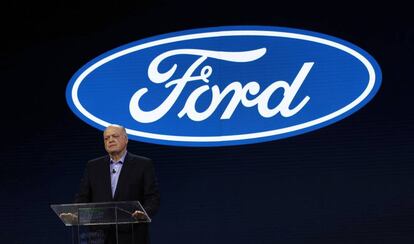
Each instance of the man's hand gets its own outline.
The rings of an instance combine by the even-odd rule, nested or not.
[[[140,211],[136,210],[138,211],[133,212],[132,215],[133,217],[139,220],[146,220],[147,218],[144,212]]]
[[[77,215],[70,213],[62,213],[58,216],[66,223],[71,224],[77,224],[78,220],[78,219]]]

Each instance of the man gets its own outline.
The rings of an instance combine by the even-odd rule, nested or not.
[[[160,196],[153,166],[152,160],[147,158],[135,155],[127,151],[128,138],[125,128],[119,125],[109,125],[104,132],[104,145],[108,155],[89,161],[81,182],[80,190],[75,199],[76,203],[123,201],[134,201],[138,200],[142,205],[148,215],[151,217],[156,213],[160,203]],[[130,225],[121,225],[118,229],[118,243],[128,243],[145,244],[149,243],[148,225],[143,223]],[[115,232],[115,228],[104,227],[105,239],[105,243],[111,244],[116,243]],[[144,212],[136,211],[131,214],[137,218],[143,217]]]

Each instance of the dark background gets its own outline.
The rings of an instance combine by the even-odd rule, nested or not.
[[[113,48],[147,37],[185,29],[231,25],[262,25],[288,27],[310,30],[338,37],[357,45],[372,55],[380,65],[383,74],[382,85],[374,99],[354,114],[336,123],[312,132],[281,140],[249,145],[207,148],[174,147],[129,141],[129,151],[149,157],[154,160],[162,196],[160,212],[153,220],[151,231],[153,243],[252,243],[414,243],[414,116],[413,109],[414,25],[412,9],[393,0],[383,4],[344,1],[318,2],[213,1],[200,2],[182,1],[148,1],[91,3],[78,1],[24,2],[7,3],[1,9],[1,50],[0,54],[1,98],[0,237],[0,243],[70,243],[70,230],[65,227],[50,208],[49,204],[70,203],[76,192],[86,161],[104,154],[101,132],[84,123],[74,115],[66,104],[65,95],[66,85],[73,74],[88,61]]]

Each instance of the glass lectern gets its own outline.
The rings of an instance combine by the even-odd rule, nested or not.
[[[123,202],[113,202],[91,203],[63,204],[53,204],[50,206],[66,226],[71,226],[72,230],[72,243],[87,244],[95,243],[97,244],[104,243],[105,234],[103,230],[106,228],[115,227],[115,235],[116,243],[118,243],[119,225],[123,226],[128,225],[130,226],[132,242],[133,240],[133,232],[134,224],[141,223],[149,223],[151,220],[139,201],[125,201]]]

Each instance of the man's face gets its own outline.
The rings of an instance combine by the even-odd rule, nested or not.
[[[116,153],[120,153],[126,148],[128,141],[127,137],[124,133],[122,128],[113,126],[110,126],[105,130],[104,135],[104,142],[106,151],[110,154]]]

